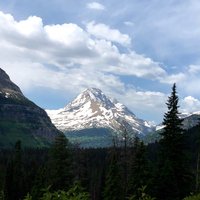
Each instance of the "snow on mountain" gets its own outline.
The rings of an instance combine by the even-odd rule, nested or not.
[[[198,111],[196,112],[188,113],[184,113],[179,116],[183,119],[183,128],[185,129],[189,129],[195,126],[200,123],[200,112]]]
[[[179,118],[183,119],[182,125],[183,123],[183,129],[189,129],[195,126],[199,123],[200,123],[200,111],[196,111],[196,112],[185,113],[181,113],[179,114]],[[160,124],[156,126],[156,131],[162,130],[165,126],[162,124]]]
[[[195,111],[197,112],[184,113],[182,113],[178,116],[183,119],[189,117],[193,115],[200,115],[200,111]]]
[[[65,107],[61,109],[57,110],[46,110],[49,116],[56,127],[63,132],[68,131],[79,130],[89,128],[110,128],[115,131],[119,131],[121,126],[122,122],[128,127],[129,131],[140,134],[145,134],[148,132],[152,131],[154,127],[146,121],[137,118],[127,107],[120,103],[116,100],[109,99],[100,89],[92,88],[86,90],[79,95],[70,103]]]

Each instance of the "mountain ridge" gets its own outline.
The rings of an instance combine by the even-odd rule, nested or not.
[[[0,68],[0,147],[5,148],[13,146],[17,140],[22,140],[23,146],[32,147],[37,147],[48,146],[54,139],[56,135],[60,133],[52,123],[50,119],[44,110],[25,97],[18,86],[10,80],[9,76],[7,75],[5,71]]]

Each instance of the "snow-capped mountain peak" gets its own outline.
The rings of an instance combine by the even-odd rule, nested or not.
[[[86,103],[88,102],[97,103],[98,103],[108,108],[113,106],[113,104],[110,99],[106,97],[104,93],[99,89],[93,88],[91,88],[84,91],[80,94],[69,104],[64,108],[67,110],[70,108],[74,108],[75,109],[80,107]]]
[[[107,97],[100,89],[95,88],[91,88],[84,91],[75,98],[72,102],[68,104],[65,108],[53,111],[48,109],[47,112],[55,126],[62,131],[77,130],[88,128],[109,128],[115,131],[119,131],[122,122],[126,123],[131,131],[135,133],[144,134],[152,130],[152,126],[147,122],[137,118],[127,107],[117,101]]]

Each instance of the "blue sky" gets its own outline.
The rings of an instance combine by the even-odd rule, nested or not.
[[[20,87],[26,96],[45,109],[56,109],[64,106],[85,89],[91,87],[100,88],[107,95],[117,99],[129,107],[138,117],[160,123],[166,108],[165,103],[170,92],[172,84],[176,81],[180,100],[180,108],[182,112],[200,111],[200,2],[196,0],[170,0],[166,1],[150,0],[126,0],[122,1],[110,0],[93,1],[85,0],[36,0],[31,2],[26,0],[9,0],[0,2],[0,41],[3,51],[0,55],[0,65]]]

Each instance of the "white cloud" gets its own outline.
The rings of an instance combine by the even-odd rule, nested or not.
[[[185,98],[181,100],[181,109],[182,107],[181,111],[185,113],[195,112],[196,111],[200,111],[200,100],[195,98],[191,96],[189,96],[185,97]]]
[[[164,75],[166,76],[160,77],[159,78],[160,82],[163,83],[171,84],[176,83],[180,83],[186,80],[187,78],[186,74],[181,72],[179,73],[170,75],[166,74]]]
[[[108,26],[104,24],[96,24],[94,21],[87,24],[87,32],[88,32],[98,38],[102,39],[106,39],[106,40],[118,43],[124,46],[130,46],[131,44],[131,38],[126,34],[122,34],[119,30],[115,29],[112,29]]]
[[[87,8],[94,10],[105,10],[105,6],[97,2],[91,2],[87,4]]]
[[[186,69],[184,74],[185,78],[181,81],[180,82],[179,86],[182,91],[182,94],[183,92],[185,96],[190,95],[197,96],[195,97],[199,96],[199,94],[200,88],[199,90],[200,82],[199,76],[200,74],[200,65],[189,65]]]
[[[184,92],[191,95],[195,95],[195,96],[199,95],[199,91],[200,91],[199,87],[200,85],[200,81],[199,76],[190,76],[190,74],[187,78],[187,80],[181,84],[180,85],[180,86]]]
[[[23,20],[17,23],[15,23],[15,27],[18,32],[19,33],[27,37],[28,37],[40,34],[42,30],[43,22],[42,24],[42,19],[38,17],[34,16],[32,16],[27,19],[28,20]],[[11,24],[13,23],[12,21]]]
[[[130,27],[134,26],[134,23],[130,21],[126,21],[123,23],[127,26],[131,26]]]
[[[107,31],[111,33],[112,38],[107,38],[107,40],[91,37],[89,33],[77,25],[73,24],[49,25],[44,26],[42,22],[41,18],[33,16],[23,21],[15,21],[11,15],[6,15],[0,11],[0,25],[1,46],[4,50],[0,56],[0,64],[7,66],[11,63],[19,62],[26,63],[38,63],[48,67],[49,65],[53,65],[58,70],[65,70],[69,68],[77,68],[83,71],[91,70],[100,72],[101,73],[111,73],[116,76],[123,75],[129,75],[154,79],[159,76],[163,77],[166,73],[159,65],[159,64],[144,56],[137,54],[133,51],[129,53],[120,53],[119,49],[111,42],[116,41],[129,45],[130,39],[127,35],[121,34],[118,30],[112,29],[103,24],[99,25],[92,24],[96,27],[104,27]]]
[[[75,24],[69,23],[71,24],[66,24],[58,25],[60,24],[54,25],[48,25],[44,27],[44,31],[45,31],[49,39],[55,42],[58,42],[65,45],[66,46],[76,45],[76,46],[80,45],[81,47],[81,44],[87,42],[88,38],[88,36],[86,32],[78,26]]]
[[[190,65],[188,68],[188,72],[193,75],[196,75],[200,73],[200,65]]]
[[[165,106],[165,94],[157,92],[140,91],[133,88],[133,86],[129,86],[121,80],[120,76],[125,75],[159,81],[166,80],[171,83],[172,80],[177,79],[182,80],[183,76],[181,74],[170,76],[158,63],[143,55],[138,54],[132,50],[128,49],[131,43],[130,37],[116,29],[112,29],[108,26],[104,24],[96,24],[92,22],[87,25],[87,31],[76,24],[71,23],[48,25],[44,25],[41,18],[33,16],[21,21],[17,21],[10,15],[0,12],[0,41],[2,50],[0,56],[0,66],[9,73],[13,81],[17,83],[23,90],[30,90],[35,87],[44,87],[70,93],[71,94],[77,94],[88,87],[96,87],[101,89],[112,96],[117,98],[132,109],[139,113],[146,113],[150,115],[160,116]],[[114,43],[118,43],[124,46],[128,53],[123,53]],[[103,30],[101,34],[97,35],[99,30]]]
[[[160,123],[163,117],[164,112],[166,112],[166,107],[165,103],[167,99],[167,95],[163,93],[154,91],[143,91],[133,88],[125,87],[124,89],[119,92],[113,92],[112,90],[112,96],[116,97],[119,101],[123,103],[135,113],[139,117],[149,120],[154,120],[158,122],[156,123]]]

